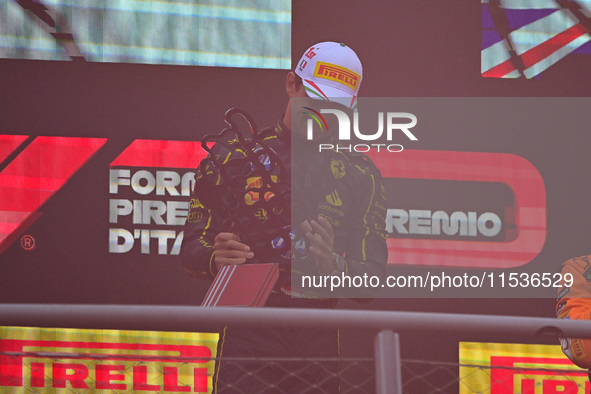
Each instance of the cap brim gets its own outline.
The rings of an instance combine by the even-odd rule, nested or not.
[[[357,97],[331,86],[317,83],[304,79],[303,84],[308,97],[338,103],[350,109],[356,110],[357,106]]]

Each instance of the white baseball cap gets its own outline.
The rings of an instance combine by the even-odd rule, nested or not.
[[[334,101],[355,110],[357,106],[357,97],[363,74],[361,62],[353,50],[342,43],[330,42],[324,42],[311,46],[302,56],[295,69],[295,73],[302,78],[307,95],[312,98]]]

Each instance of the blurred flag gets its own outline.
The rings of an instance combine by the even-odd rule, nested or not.
[[[571,53],[591,54],[591,0],[482,0],[482,35],[481,72],[483,77],[512,78],[533,78]]]

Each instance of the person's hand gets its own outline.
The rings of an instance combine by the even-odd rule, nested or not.
[[[221,232],[214,238],[214,261],[218,270],[224,265],[237,265],[245,263],[249,259],[254,258],[254,253],[251,251],[249,246],[240,242],[240,237],[236,234],[228,232]]]
[[[300,225],[310,243],[310,252],[314,258],[319,272],[321,274],[327,274],[331,273],[336,269],[333,258],[334,236],[331,224],[324,218],[319,216],[317,221],[313,220],[309,222],[307,220]]]

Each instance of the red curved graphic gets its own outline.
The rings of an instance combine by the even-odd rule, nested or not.
[[[405,150],[395,156],[386,151],[368,153],[385,178],[400,178],[490,182],[502,182],[509,186],[514,194],[515,202],[514,208],[518,236],[510,242],[497,242],[395,238],[388,238],[389,264],[399,264],[458,267],[493,268],[507,268],[521,266],[528,263],[538,255],[542,249],[546,238],[546,196],[544,182],[538,170],[527,160],[517,155],[500,153],[464,152],[421,150]]]

